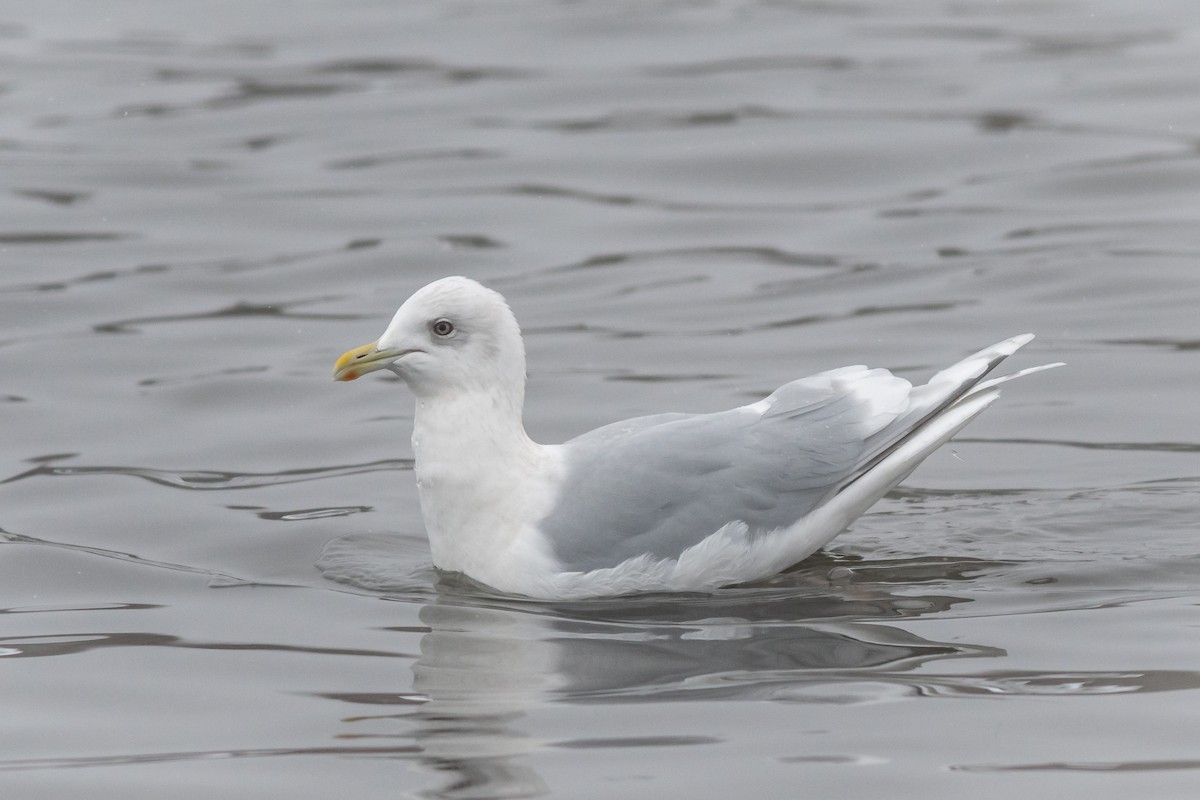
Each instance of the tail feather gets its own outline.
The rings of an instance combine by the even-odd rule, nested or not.
[[[1061,362],[1029,368],[988,380],[983,379],[1002,362],[1034,338],[1033,334],[1022,334],[1002,341],[984,349],[936,373],[927,383],[912,390],[909,409],[876,435],[879,440],[875,451],[837,491],[842,492],[861,479],[875,472],[883,462],[891,458],[915,439],[937,441],[928,449],[920,448],[907,470],[892,485],[905,477],[931,452],[946,441],[998,397],[997,386],[1010,380],[1059,366]],[[965,416],[956,412],[969,403],[971,411]],[[985,398],[987,402],[975,403]]]
[[[1006,382],[1018,378],[1044,371],[1050,369],[1065,366],[1065,362],[1056,362],[1023,369],[1013,373],[1008,374],[980,382],[970,389],[964,396],[964,398]]]

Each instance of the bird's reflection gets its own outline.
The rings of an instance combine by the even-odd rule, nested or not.
[[[421,639],[421,656],[414,666],[414,691],[427,700],[417,715],[418,726],[415,737],[427,766],[451,776],[448,782],[424,795],[438,798],[535,797],[547,793],[548,787],[523,757],[538,746],[520,724],[530,707],[542,701],[558,679],[557,647],[545,638],[542,619],[516,611],[440,601],[424,606],[420,618],[431,630]]]
[[[562,704],[762,698],[796,700],[811,688],[813,702],[829,702],[829,684],[863,685],[873,674],[906,672],[929,660],[995,654],[988,648],[929,641],[882,620],[945,610],[964,599],[941,595],[892,595],[877,580],[831,593],[829,584],[802,589],[793,577],[788,587],[737,588],[706,596],[670,596],[548,605],[485,597],[450,586],[421,610],[421,620],[428,626],[414,670],[414,692],[425,701],[417,713],[415,737],[424,766],[448,775],[422,794],[436,798],[537,797],[551,791],[534,766],[536,752],[548,747],[594,746],[594,731],[585,738],[538,739],[538,715]]]

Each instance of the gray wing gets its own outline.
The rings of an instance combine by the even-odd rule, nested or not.
[[[638,418],[600,428],[566,443],[567,473],[557,503],[540,525],[566,569],[582,571],[610,567],[642,554],[671,559],[732,521],[744,521],[751,531],[769,531],[790,525],[806,515],[845,482],[875,450],[869,436],[892,421],[904,408],[912,385],[883,371],[856,367],[821,374],[787,384],[761,404],[705,415],[670,414]],[[896,408],[881,418],[879,387]],[[862,376],[873,376],[875,393],[862,391]],[[860,380],[846,384],[829,378],[849,372]]]
[[[1050,363],[986,381],[982,378],[1034,337],[1026,333],[992,345],[935,374],[928,383],[918,387],[885,371],[856,366],[825,372],[787,384],[760,403],[710,415],[671,414],[639,418],[607,426],[566,443],[567,471],[556,505],[539,524],[566,569],[582,571],[610,567],[642,554],[672,559],[732,521],[745,522],[752,533],[772,531],[793,524],[835,494],[851,486],[924,430],[938,431],[939,420],[963,402],[1008,380],[1057,366]],[[927,448],[914,455],[909,471],[931,451]],[[876,486],[871,492],[879,497],[887,486]],[[958,428],[942,430],[942,442]]]

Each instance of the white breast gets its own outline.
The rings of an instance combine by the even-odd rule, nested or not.
[[[553,506],[565,468],[560,446],[541,446],[528,439],[523,430],[497,430],[493,417],[469,413],[468,409],[440,406],[436,409],[419,405],[414,427],[413,444],[418,491],[435,567],[446,571],[461,572],[504,592],[528,593],[530,586],[541,584],[561,569],[536,525]]]

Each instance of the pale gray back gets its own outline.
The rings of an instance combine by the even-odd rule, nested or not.
[[[540,525],[565,569],[582,571],[610,567],[642,554],[671,559],[732,521],[744,521],[753,533],[772,531],[796,523],[840,487],[876,449],[861,434],[870,403],[853,393],[834,392],[827,382],[804,379],[787,384],[772,395],[772,408],[764,415],[744,407],[706,415],[664,414],[627,420],[594,430],[567,443],[568,471],[556,505]]]

